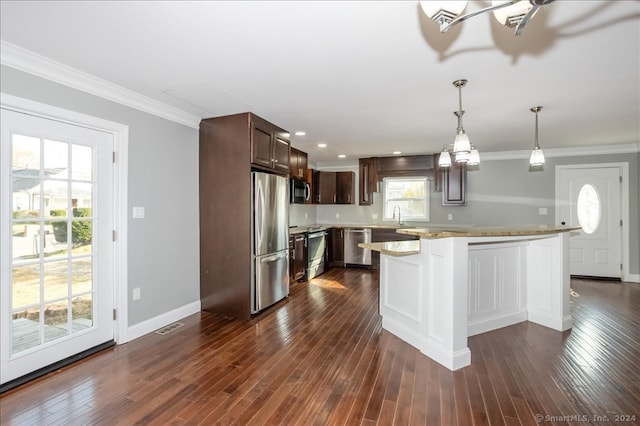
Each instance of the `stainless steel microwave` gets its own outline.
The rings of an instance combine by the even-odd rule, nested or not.
[[[290,181],[290,204],[299,203],[303,204],[309,201],[310,197],[310,185],[305,181],[301,179],[296,178],[292,178]]]

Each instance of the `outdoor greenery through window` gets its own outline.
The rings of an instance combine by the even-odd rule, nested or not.
[[[426,177],[404,177],[402,178],[383,178],[384,194],[383,214],[384,220],[398,220],[398,209],[400,212],[400,217],[403,222],[408,221],[429,221],[429,204],[428,181]],[[394,209],[396,214],[394,219]]]

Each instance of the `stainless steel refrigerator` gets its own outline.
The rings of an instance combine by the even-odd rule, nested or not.
[[[258,312],[288,296],[289,292],[288,214],[289,202],[289,183],[287,178],[275,175],[257,172],[252,172],[253,191],[252,202],[253,215],[252,232],[252,313]]]

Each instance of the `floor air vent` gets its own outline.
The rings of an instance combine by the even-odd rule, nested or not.
[[[171,332],[183,326],[184,326],[184,324],[179,322],[176,322],[168,325],[154,332],[157,334],[161,335],[165,335]]]

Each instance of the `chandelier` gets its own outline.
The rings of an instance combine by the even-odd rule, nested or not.
[[[529,21],[533,18],[541,6],[546,5],[553,2],[555,0],[520,0],[492,1],[490,6],[477,11],[461,15],[466,6],[467,1],[446,1],[426,0],[420,2],[422,9],[427,16],[440,25],[440,32],[445,32],[457,24],[471,18],[484,13],[492,11],[497,21],[501,24],[511,28],[515,27],[515,35],[520,35]]]
[[[458,88],[459,96],[459,110],[454,112],[458,119],[457,133],[453,144],[448,144],[444,145],[443,150],[440,154],[438,164],[442,168],[447,168],[451,166],[452,162],[451,155],[449,151],[450,146],[456,163],[472,165],[476,165],[480,163],[479,153],[475,146],[471,144],[468,136],[463,128],[462,117],[465,111],[462,110],[462,88],[468,83],[464,78],[453,82],[454,87]]]

